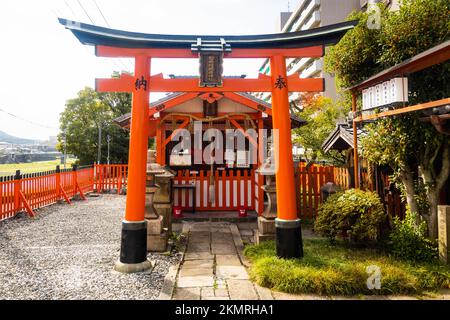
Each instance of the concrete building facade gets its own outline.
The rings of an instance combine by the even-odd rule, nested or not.
[[[393,10],[397,10],[400,5],[400,0],[300,0],[293,12],[281,12],[279,19],[279,27],[278,32],[286,33],[311,29],[337,23],[344,21],[352,11],[366,10],[370,3],[383,2]],[[301,78],[310,78],[321,77],[325,79],[325,91],[323,95],[334,100],[337,98],[337,93],[334,76],[331,74],[324,72],[324,59],[301,58],[287,60],[287,67],[288,75],[298,73]],[[260,69],[261,73],[270,74],[269,62],[267,59]],[[257,97],[270,102],[270,94],[265,93],[261,93]],[[297,100],[299,93],[291,93],[290,100]]]

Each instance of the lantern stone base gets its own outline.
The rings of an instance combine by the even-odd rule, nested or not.
[[[154,206],[156,210],[156,211],[160,217],[163,217],[163,223],[162,228],[167,228],[169,236],[172,232],[172,213],[173,207],[171,203],[155,203]]]
[[[258,244],[259,244],[265,241],[274,240],[276,236],[275,234],[263,234],[258,231],[260,230],[256,230],[255,235],[255,243]]]
[[[259,217],[258,218],[258,230],[263,234],[275,234],[276,231],[275,226],[275,220],[266,218],[266,217],[261,216]]]
[[[255,234],[255,242],[258,244],[264,241],[270,240],[274,240],[276,235],[275,220],[266,218],[266,217],[262,216],[258,217],[258,229],[256,233]]]
[[[153,252],[163,252],[167,250],[168,237],[168,233],[167,230],[163,230],[163,232],[159,234],[148,235],[147,238],[147,250]]]
[[[158,235],[162,233],[163,229],[163,220],[164,220],[162,216],[157,217],[159,218],[153,219],[148,219],[147,222],[147,235]]]

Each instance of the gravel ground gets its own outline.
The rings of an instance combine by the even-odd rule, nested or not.
[[[169,266],[177,263],[182,258],[180,254],[165,255],[161,254],[150,254],[149,259],[156,263],[153,272],[145,274],[122,274],[114,271],[113,266],[119,256],[120,244],[121,222],[125,206],[125,196],[102,195],[98,198],[88,197],[88,201],[75,201],[72,205],[56,204],[37,211],[37,218],[31,219],[24,214],[0,223],[0,299],[157,299]]]

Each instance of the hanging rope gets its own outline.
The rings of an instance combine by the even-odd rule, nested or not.
[[[244,121],[248,121],[248,122],[252,128],[256,130],[258,128],[257,127],[254,121],[248,114],[244,113],[230,113],[226,115],[215,117],[202,118],[191,114],[181,113],[170,113],[161,119],[161,123],[162,122],[170,118],[172,118],[176,116],[186,117],[191,119],[191,121],[194,120],[198,121],[211,123],[215,121],[226,119],[230,119],[234,117],[235,116],[241,116],[245,118]]]

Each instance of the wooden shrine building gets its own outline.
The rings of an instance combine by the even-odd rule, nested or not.
[[[250,150],[250,145],[257,152],[264,152],[265,141],[262,141],[263,135],[258,133],[260,129],[267,129],[267,138],[270,138],[272,126],[272,109],[270,104],[244,92],[206,93],[199,93],[172,93],[161,99],[150,104],[150,108],[160,111],[150,116],[150,124],[149,137],[156,138],[157,162],[177,172],[175,180],[179,184],[196,181],[196,192],[189,192],[185,190],[174,190],[174,199],[175,205],[196,211],[235,211],[240,208],[261,213],[263,209],[264,196],[261,188],[264,182],[263,176],[259,175],[254,171],[261,165],[261,158],[251,163],[245,159],[239,158],[239,151],[235,148],[230,158],[226,153],[224,144],[221,148],[223,162],[210,165],[205,162],[195,164],[194,157],[194,145],[182,155],[172,154],[173,148],[179,142],[171,140],[177,129],[184,128],[189,129],[193,140],[193,129],[194,121],[203,123],[203,131],[212,128],[220,130],[224,137],[226,129],[230,129],[245,132],[252,128],[258,135],[254,138],[246,137],[246,150]],[[113,120],[123,128],[129,128],[132,114],[126,114]],[[291,128],[297,128],[307,123],[291,113]],[[215,193],[214,200],[209,199],[209,186],[214,185]],[[204,148],[208,142],[204,142]]]

